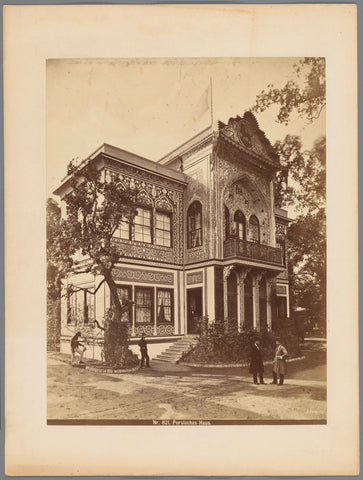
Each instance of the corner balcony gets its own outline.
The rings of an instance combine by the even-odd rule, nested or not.
[[[235,238],[231,238],[224,241],[223,248],[223,255],[224,259],[237,258],[261,263],[265,263],[283,267],[282,253],[281,249],[257,243]]]

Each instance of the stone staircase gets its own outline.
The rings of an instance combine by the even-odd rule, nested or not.
[[[175,342],[158,356],[154,358],[154,360],[173,363],[177,363],[180,359],[183,353],[189,351],[191,347],[195,346],[198,342],[198,337],[191,335],[183,338]]]

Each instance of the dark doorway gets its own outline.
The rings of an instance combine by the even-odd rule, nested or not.
[[[227,282],[227,286],[228,308],[228,324],[231,328],[231,326],[237,327],[237,280],[235,272],[232,271],[229,276]]]
[[[197,288],[195,289],[191,289],[187,290],[187,334],[194,334],[199,333],[199,318],[203,315],[202,298],[202,294],[203,288]]]

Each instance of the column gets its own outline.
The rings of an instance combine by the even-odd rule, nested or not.
[[[286,286],[286,312],[287,318],[290,318],[290,305],[289,292],[289,288],[290,288],[289,284],[287,285]]]
[[[153,288],[154,294],[154,326],[153,333],[155,337],[157,334],[157,288]]]
[[[240,273],[238,273],[237,276],[237,324],[238,332],[241,332],[241,326],[242,322],[241,315],[242,310],[241,301],[241,290],[244,286],[244,282],[242,281],[240,277]]]
[[[135,303],[134,303],[131,309],[132,330],[131,336],[135,336],[135,325],[136,307],[136,303]],[[135,302],[135,288],[133,285],[131,288],[132,290],[131,297],[133,300]]]
[[[272,282],[272,278],[268,276],[266,276],[266,296],[267,316],[267,327],[268,331],[272,331],[272,311],[271,300]]]
[[[207,304],[208,308],[206,310],[208,317],[208,323],[214,322],[215,318],[215,281],[214,266],[206,267],[204,271],[205,275],[204,274],[205,283],[207,298]]]
[[[239,272],[237,283],[237,291],[238,325],[238,331],[241,331],[245,323],[245,280],[248,273],[251,269],[244,269]]]
[[[230,266],[225,266],[223,269],[223,291],[224,311],[224,321],[227,326],[228,323],[228,278],[230,274],[231,270],[235,267],[232,265],[228,265]]]
[[[260,327],[259,296],[259,283],[261,279],[263,274],[262,273],[258,273],[253,275],[252,281],[253,305],[253,327],[256,331],[260,331]]]

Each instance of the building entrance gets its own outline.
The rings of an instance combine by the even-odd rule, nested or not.
[[[194,334],[199,333],[199,325],[198,325],[200,317],[203,315],[202,296],[202,288],[191,289],[187,290],[187,334]]]

